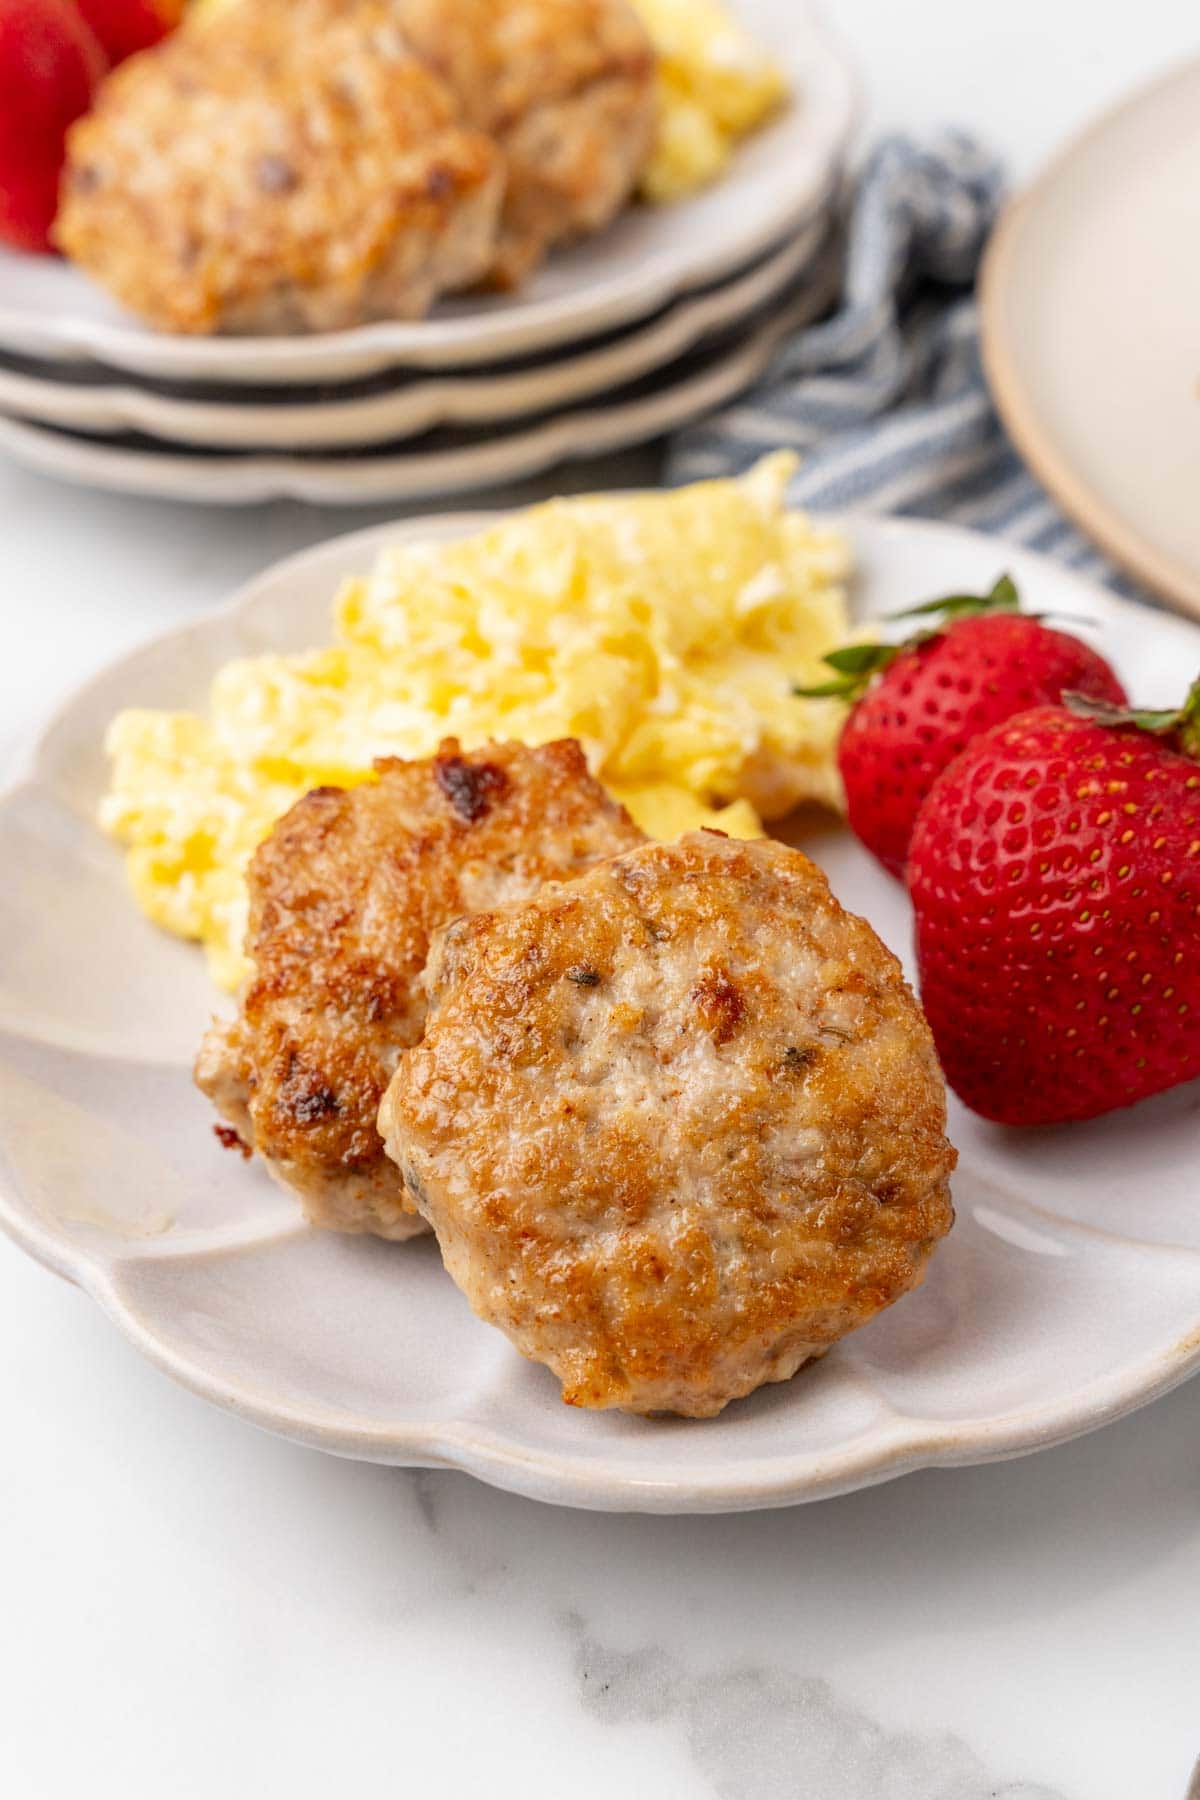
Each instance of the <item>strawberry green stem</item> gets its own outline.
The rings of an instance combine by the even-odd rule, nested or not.
[[[865,691],[873,677],[888,667],[900,653],[900,647],[877,643],[851,644],[828,654],[822,659],[835,673],[836,678],[810,687],[795,687],[792,692],[801,697],[838,697],[854,701]]]
[[[835,678],[816,685],[793,688],[797,697],[812,698],[837,697],[854,703],[863,695],[876,675],[880,674],[904,651],[911,650],[939,635],[945,625],[914,632],[900,644],[870,643],[848,645],[825,656],[822,661],[835,672]],[[947,624],[962,618],[1002,612],[1019,612],[1020,606],[1019,593],[1011,576],[1001,575],[987,595],[954,594],[886,616],[890,621],[939,615]]]
[[[1200,676],[1192,685],[1181,711],[1181,720],[1178,734],[1180,745],[1185,754],[1200,760]]]
[[[1073,715],[1107,728],[1136,730],[1161,738],[1173,738],[1182,754],[1200,760],[1200,678],[1196,678],[1181,707],[1174,709],[1130,709],[1074,692],[1063,693],[1063,703]]]
[[[957,594],[930,601],[886,616],[894,621],[936,615],[949,619],[976,616],[999,612],[1019,613],[1021,604],[1018,590],[1010,575],[1002,574],[987,595]]]

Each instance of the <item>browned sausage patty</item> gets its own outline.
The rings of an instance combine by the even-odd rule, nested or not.
[[[435,942],[427,975],[430,1009],[424,1040],[402,1057],[379,1114],[388,1149],[437,1234],[447,1268],[477,1312],[560,1378],[569,1404],[704,1416],[795,1369],[920,1282],[931,1250],[952,1224],[944,1087],[928,1029],[897,962],[866,923],[841,909],[819,869],[793,849],[699,833],[671,846],[645,845],[523,903],[454,923]]]
[[[422,315],[437,296],[480,280],[494,260],[505,179],[503,156],[488,136],[462,123],[458,100],[408,45],[392,0],[241,0],[210,19],[200,12],[157,48],[129,60],[104,82],[95,109],[72,129],[56,236],[62,250],[126,305],[158,327],[177,332],[288,332],[336,329],[373,320]]]
[[[458,98],[464,122],[496,139],[507,165],[507,183],[494,277],[501,285],[514,285],[558,242],[601,229],[629,199],[652,150],[657,122],[656,52],[629,0],[392,0],[397,18],[414,50],[446,81]]]
[[[249,874],[251,910],[247,949],[256,969],[236,1020],[209,1032],[197,1061],[196,1080],[223,1116],[298,1196],[315,1224],[403,1239],[425,1229],[382,1145],[375,1121],[399,1051],[419,1039],[427,1007],[421,979],[433,931],[461,914],[528,897],[549,877],[570,875],[644,840],[628,816],[589,775],[579,744],[569,740],[534,749],[509,742],[465,754],[450,740],[435,759],[422,762],[382,761],[376,782],[349,790],[317,789],[295,805],[257,852]]]

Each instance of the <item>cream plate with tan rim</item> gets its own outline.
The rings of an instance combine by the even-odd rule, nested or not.
[[[1171,73],[1106,116],[1056,160],[1033,188],[1007,211],[993,239],[983,272],[981,294],[984,359],[996,402],[1017,448],[1058,502],[1128,573],[1178,607],[1200,617],[1200,65],[1200,60]]]
[[[383,1463],[453,1467],[541,1500],[601,1509],[676,1512],[752,1509],[838,1494],[924,1466],[981,1462],[1037,1450],[1098,1426],[1165,1392],[1200,1365],[1200,1215],[1196,1187],[1200,1084],[1080,1128],[1021,1133],[989,1126],[952,1107],[958,1219],[924,1286],[785,1385],[767,1388],[710,1422],[650,1421],[563,1407],[554,1380],[476,1319],[443,1272],[432,1241],[400,1246],[315,1233],[259,1167],[221,1150],[189,1068],[214,1004],[200,952],[149,927],[128,897],[119,854],[92,822],[106,778],[102,733],[119,707],[199,705],[214,672],[232,656],[322,643],[338,578],[367,568],[384,541],[460,534],[485,522],[477,516],[374,529],[321,547],[275,568],[224,609],[162,638],[103,672],[66,706],[31,756],[27,778],[0,803],[0,1222],[34,1256],[87,1290],[138,1348],[176,1379],[234,1414],[309,1445]],[[1076,618],[1140,697],[1164,702],[1200,664],[1200,629],[1114,599],[1037,557],[958,530],[924,523],[851,519],[857,615],[878,615],[937,593],[986,588],[1006,566],[1036,608]],[[843,900],[907,955],[911,924],[903,892],[832,822],[804,837]]]

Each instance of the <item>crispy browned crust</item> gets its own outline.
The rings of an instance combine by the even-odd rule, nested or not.
[[[458,97],[465,121],[497,140],[509,165],[502,232],[493,278],[500,286],[516,284],[553,244],[604,227],[628,200],[652,150],[657,119],[656,55],[650,37],[627,0],[394,0],[396,14],[415,50],[442,76]]]
[[[94,110],[71,130],[57,237],[62,249],[134,311],[166,330],[188,332],[333,329],[375,318],[423,314],[438,293],[477,281],[493,260],[504,176],[502,158],[488,136],[461,124],[457,99],[408,48],[390,0],[240,0],[210,20],[195,18],[154,49],[129,60],[104,83]]]
[[[620,77],[644,80],[655,73],[656,57],[651,39],[627,0],[392,0],[394,14],[414,48],[455,91],[470,123],[497,136],[509,130],[539,104],[573,98],[595,81]]]
[[[274,1173],[299,1193],[315,1223],[402,1238],[423,1228],[378,1135],[376,1113],[400,1049],[418,1040],[426,1011],[421,979],[432,931],[458,915],[530,895],[547,877],[570,874],[643,840],[640,832],[588,773],[579,745],[569,740],[534,749],[508,742],[464,754],[451,739],[431,761],[380,761],[376,782],[350,790],[319,788],[298,801],[259,850],[249,873],[251,912],[247,948],[256,968],[236,1022],[209,1034],[197,1064],[197,1080],[226,1120],[264,1156]]]
[[[421,316],[439,295],[490,278],[511,285],[529,271],[552,243],[604,226],[627,201],[652,148],[656,118],[655,56],[649,38],[625,0],[240,0],[209,18],[202,10],[162,44],[122,65],[104,84],[94,110],[71,130],[56,237],[60,247],[126,305],[162,329],[188,333],[330,330],[378,318]]]
[[[423,1042],[403,1055],[379,1116],[389,1149],[437,1233],[447,1268],[480,1314],[559,1376],[569,1404],[709,1416],[766,1381],[779,1380],[920,1282],[930,1251],[952,1224],[944,1087],[927,1026],[896,961],[866,924],[840,908],[818,868],[795,850],[700,833],[671,846],[644,846],[523,904],[454,923],[436,939],[428,972],[430,1013]]]

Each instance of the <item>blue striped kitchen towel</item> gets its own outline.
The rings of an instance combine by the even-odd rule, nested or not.
[[[1137,592],[1059,510],[1018,458],[994,410],[983,375],[973,288],[981,254],[1003,197],[1003,171],[997,160],[967,136],[950,132],[925,143],[894,136],[878,144],[864,165],[849,210],[843,294],[834,315],[785,342],[761,383],[728,408],[680,434],[671,445],[666,474],[672,484],[742,471],[770,448],[793,447],[804,458],[790,491],[795,504],[823,512],[849,508],[944,519],[982,530],[1048,554],[1125,592]]]

